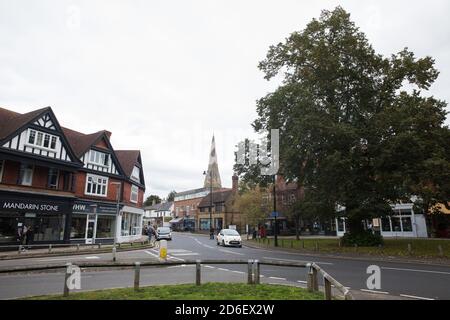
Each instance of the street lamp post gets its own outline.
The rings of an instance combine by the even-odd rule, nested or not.
[[[115,225],[114,238],[113,247],[116,247],[117,239],[118,226],[120,209],[120,197],[122,184],[119,182],[113,182],[111,183],[117,186],[117,190],[116,201],[117,199],[116,206],[116,220]]]
[[[210,176],[210,202],[209,211],[210,219],[209,217],[210,223],[210,239],[212,240],[214,239],[214,235],[212,223],[212,216],[213,198],[212,177],[212,171],[209,172]],[[207,173],[205,170],[203,174],[206,175]]]
[[[278,239],[277,235],[278,231],[278,227],[277,214],[278,216],[276,205],[276,175],[274,175],[273,195],[273,199],[274,217],[274,246],[277,247],[278,247]]]

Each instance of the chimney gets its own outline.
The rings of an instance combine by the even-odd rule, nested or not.
[[[232,189],[233,193],[237,193],[238,189],[238,177],[235,173],[232,177]]]

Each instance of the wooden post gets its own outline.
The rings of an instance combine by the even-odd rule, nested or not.
[[[253,281],[253,262],[250,258],[248,261],[248,284],[252,284],[253,283],[252,279]]]
[[[319,245],[317,241],[315,243],[315,251],[319,251]]]
[[[80,250],[80,244],[77,244],[77,252],[81,251]]]
[[[254,271],[255,269],[254,276],[254,284],[260,284],[260,267],[259,260],[255,260],[254,263],[254,268],[255,266]]]
[[[302,249],[306,248],[305,247],[305,244],[303,239],[302,241]]]
[[[408,243],[408,254],[411,255],[412,254],[412,250],[411,243]]]
[[[52,245],[50,244],[49,243],[48,253],[51,253],[52,249]]]
[[[196,284],[197,286],[201,285],[201,262],[200,260],[196,260]]]
[[[115,262],[116,260],[116,246],[113,246],[112,251],[112,261]]]
[[[312,283],[313,291],[319,291],[318,280],[318,274],[316,269],[314,268],[312,268]]]
[[[324,278],[324,299],[327,300],[332,300],[332,294],[331,290],[332,290],[331,286],[331,282],[325,277]]]
[[[71,275],[71,263],[67,263],[67,265],[65,275],[63,290],[63,295],[64,297],[68,297],[69,295],[69,291],[68,282],[69,278]]]
[[[438,245],[439,256],[443,257],[444,255],[444,253],[441,245]]]
[[[135,262],[135,268],[134,285],[134,289],[136,292],[139,288],[140,280],[140,262]]]
[[[293,245],[294,241],[292,240],[291,239],[290,245],[291,249],[293,249]]]
[[[21,254],[22,249],[22,245],[19,245],[18,250],[18,254]]]
[[[307,264],[308,271],[307,278],[307,289],[309,292],[313,292],[313,273],[312,271],[311,264]]]

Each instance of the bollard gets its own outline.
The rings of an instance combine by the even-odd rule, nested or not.
[[[120,250],[121,244],[121,243],[118,243],[118,247]]]
[[[319,246],[318,242],[315,242],[315,251],[319,251]]]
[[[52,249],[52,245],[50,244],[48,249],[48,253],[51,253]]]
[[[116,260],[116,246],[113,246],[112,251],[112,261],[115,262]]]
[[[444,253],[441,245],[438,245],[439,256],[443,257],[444,255]]]
[[[331,290],[332,290],[331,286],[331,282],[325,277],[324,278],[324,299],[327,300],[332,300],[332,294]]]
[[[80,244],[77,244],[77,251],[80,251]]]
[[[313,291],[319,291],[318,278],[318,274],[316,269],[314,268],[312,268],[312,285]]]
[[[201,285],[201,262],[200,260],[196,260],[196,285],[199,286]]]
[[[311,265],[309,262],[306,266],[308,268],[307,281],[307,290],[310,292],[314,291],[313,290],[313,275]]]
[[[356,243],[354,246],[354,251],[356,252],[358,248],[358,246]]]
[[[411,243],[408,243],[408,254],[412,255],[410,254],[412,254],[412,250]]]
[[[255,260],[254,263],[254,284],[260,284],[260,267],[259,260]]]
[[[68,297],[69,295],[69,291],[68,282],[69,278],[71,275],[71,263],[67,263],[66,266],[67,266],[66,269],[64,284],[63,291],[63,295],[64,297]]]
[[[101,243],[98,244],[98,249],[101,249]]]
[[[134,289],[136,292],[139,288],[140,278],[140,262],[135,262],[135,268],[134,285]]]
[[[19,245],[18,250],[18,254],[21,254],[22,249],[22,245]]]
[[[161,240],[160,243],[160,251],[159,253],[160,259],[167,260],[167,240]]]
[[[248,284],[252,284],[253,283],[252,278],[253,280],[253,271],[252,273],[253,266],[253,262],[250,258],[248,261]]]

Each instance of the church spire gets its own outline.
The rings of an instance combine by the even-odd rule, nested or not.
[[[221,181],[218,166],[216,149],[215,146],[215,141],[214,134],[212,138],[210,157],[209,158],[208,170],[207,173],[205,177],[204,186],[204,188],[208,188],[211,186],[211,182],[213,188],[222,188]],[[212,182],[211,179],[211,174],[212,176]]]

